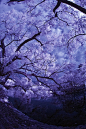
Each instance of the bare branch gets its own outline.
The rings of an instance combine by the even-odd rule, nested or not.
[[[57,12],[56,11],[55,17],[56,17],[63,22],[64,22],[68,25],[66,26],[69,26],[68,22],[60,18],[59,17]]]
[[[26,0],[11,0],[6,3],[8,3],[15,2],[19,2],[24,1]]]
[[[5,36],[1,41],[1,45],[0,46],[2,49],[2,58],[4,58],[5,54],[5,46],[4,42]]]
[[[20,60],[22,59],[17,56],[15,56],[12,60],[7,63],[6,66],[10,65],[10,64],[16,60]]]
[[[57,88],[60,89],[61,87],[62,86],[53,79],[53,78],[45,76],[39,76],[33,73],[31,75],[37,78],[42,78],[51,80],[60,87]]]
[[[54,7],[53,12],[55,13],[55,18],[56,17],[56,13],[55,12],[58,7],[60,6],[61,2],[62,1],[58,0],[57,5]]]
[[[30,82],[30,78],[28,77],[29,75],[24,72],[18,70],[14,70],[14,74],[15,73],[21,74],[28,78],[28,79]]]
[[[44,2],[46,1],[44,0],[34,6],[31,10],[26,13],[33,11],[32,10],[34,9],[39,5]]]
[[[55,17],[57,17],[57,12],[56,14],[55,12],[57,8],[61,5],[61,2],[71,6],[77,9],[85,14],[86,14],[86,9],[70,1],[66,0],[56,0],[58,1],[57,4],[53,10],[54,14],[55,13]]]
[[[84,34],[79,34],[75,35],[69,39],[67,43],[67,48],[69,46],[69,42],[78,36],[82,35],[86,35],[86,34],[82,33]]]
[[[16,52],[20,50],[23,45],[30,41],[35,39],[36,37],[36,36],[40,35],[41,32],[38,32],[38,33],[31,37],[32,38],[27,39],[19,45],[17,49],[16,48]]]
[[[77,9],[85,14],[86,14],[86,9],[70,1],[66,0],[60,0],[61,2],[69,5]]]
[[[35,40],[39,42],[42,47],[44,45],[40,42],[42,41],[39,41],[36,37]]]

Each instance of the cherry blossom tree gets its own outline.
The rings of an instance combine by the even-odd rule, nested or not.
[[[56,1],[50,0],[51,1],[45,0],[41,1],[41,0],[27,0],[23,1],[7,1],[6,6],[10,6],[14,5],[14,7],[19,6],[23,4],[24,7],[22,11],[14,8],[0,14],[0,33],[1,31],[0,38],[0,86],[7,88],[7,94],[13,96],[23,97],[28,99],[32,97],[38,97],[38,98],[51,96],[51,94],[61,94],[64,92],[61,92],[64,87],[72,86],[85,84],[85,74],[84,70],[86,58],[84,56],[82,62],[77,61],[77,54],[81,47],[86,48],[85,41],[86,43],[86,11],[85,6],[86,2],[79,0],[77,2],[73,1],[61,0]],[[84,64],[80,71],[80,73],[77,69],[80,62]],[[86,54],[85,49],[84,50],[81,56]],[[72,83],[70,85],[70,79]]]

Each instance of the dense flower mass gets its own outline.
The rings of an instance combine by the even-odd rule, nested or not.
[[[5,3],[1,2],[1,7],[2,5],[4,11],[0,11],[0,87],[4,87],[4,89],[9,96],[14,96],[22,98],[22,97],[27,100],[33,97],[40,98],[45,98],[49,97],[54,94],[57,95],[64,94],[63,89],[76,87],[83,86],[85,87],[86,81],[86,44],[85,46],[86,38],[86,11],[85,6],[86,2],[81,0],[74,1],[60,0],[58,2],[55,0],[29,0],[11,1],[5,0]]]

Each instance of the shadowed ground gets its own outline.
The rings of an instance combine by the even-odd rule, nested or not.
[[[34,120],[30,118],[26,115],[19,111],[11,105],[8,103],[6,103],[0,102],[0,129],[86,129],[86,125],[80,125],[76,127],[64,127],[60,126],[58,127],[50,125],[44,124],[35,120]]]
[[[0,102],[0,129],[60,129],[60,127],[58,128],[54,126],[43,124],[42,123],[31,119],[27,116],[21,112],[16,109],[8,103],[6,103]]]

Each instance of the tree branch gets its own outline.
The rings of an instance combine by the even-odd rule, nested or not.
[[[1,41],[1,45],[0,46],[2,49],[2,58],[4,58],[5,54],[5,47],[4,42],[5,36]]]
[[[19,2],[24,1],[26,0],[11,0],[6,3],[8,3],[15,2]]]
[[[72,37],[67,41],[67,47],[69,47],[69,44],[72,39],[77,38],[75,37],[82,35],[80,36],[86,35],[86,34],[82,33],[83,34],[79,34],[75,35]]]
[[[77,9],[85,14],[86,14],[86,9],[70,1],[66,0],[56,0],[58,1],[57,4],[53,10],[54,14],[55,13],[55,18],[57,16],[57,12],[56,14],[55,12],[57,8],[61,5],[61,2],[71,6]]]
[[[61,2],[71,6],[77,9],[85,14],[86,14],[86,9],[70,1],[66,0],[60,0]]]
[[[20,44],[16,50],[16,52],[19,51],[22,46],[28,42],[36,38],[36,36],[40,35],[41,32],[38,32],[38,33],[34,35],[34,36],[30,38],[25,40],[25,41]]]
[[[57,4],[54,8],[53,11],[55,14],[55,18],[57,15],[55,12],[58,7],[60,6],[61,2],[62,1],[58,0]]]
[[[14,70],[14,74],[15,73],[21,74],[28,78],[29,82],[30,81],[30,77],[29,79],[28,74],[25,73],[25,72],[17,70]]]
[[[6,66],[10,65],[11,63],[18,59],[19,60],[20,60],[22,59],[17,56],[15,56],[12,60],[7,63]]]
[[[42,41],[39,41],[36,37],[35,40],[39,42],[42,47],[44,45],[40,42]]]
[[[30,75],[33,76],[37,78],[38,80],[38,78],[42,78],[51,80],[60,87],[57,88],[60,90],[61,86],[59,83],[58,83],[52,78],[51,77],[39,76],[33,73]]]

